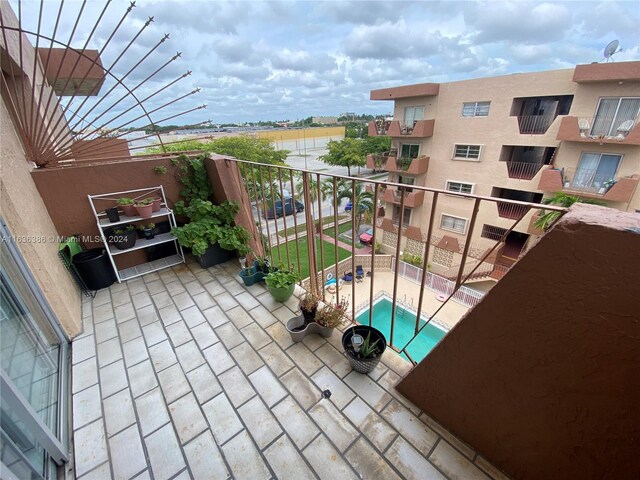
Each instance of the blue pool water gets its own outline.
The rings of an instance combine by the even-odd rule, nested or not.
[[[411,341],[406,350],[413,359],[417,362],[421,361],[445,335],[447,333],[431,323],[426,326],[412,342],[415,330],[416,314],[397,305],[394,325],[394,335],[393,342],[395,347],[401,350]],[[383,333],[388,343],[390,339],[392,302],[386,298],[382,298],[373,305],[372,325]],[[369,308],[358,315],[356,319],[359,323],[368,325],[369,321]],[[419,327],[421,327],[427,322],[421,317]]]

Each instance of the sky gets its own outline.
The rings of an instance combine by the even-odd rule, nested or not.
[[[130,3],[114,0],[104,12],[104,2],[92,1],[85,5],[75,0],[65,2],[55,38],[65,45],[102,49],[101,60],[112,72],[97,98],[72,100],[68,111],[82,113],[99,103],[81,122],[91,124],[100,111],[109,110],[99,121],[123,115],[106,126],[115,127],[126,121],[133,125],[148,123],[148,117],[157,123],[194,124],[208,120],[218,123],[300,119],[320,115],[339,115],[344,112],[383,114],[392,110],[391,102],[369,101],[371,89],[426,82],[442,82],[523,72],[568,68],[603,59],[603,49],[611,40],[618,39],[623,50],[614,56],[616,62],[640,59],[640,1],[557,2],[395,1],[266,2],[189,0],[139,1],[109,41],[111,35]],[[37,32],[40,3],[11,1],[15,13],[22,16],[24,29]],[[52,36],[60,2],[44,2],[41,21],[41,47]],[[116,103],[126,92],[124,85],[142,99],[149,116],[136,107],[128,112],[130,97]],[[163,105],[197,88],[202,91],[158,110]],[[149,80],[144,80],[178,52],[183,53]],[[189,70],[193,73],[152,96]],[[127,48],[151,15],[154,19]],[[170,37],[145,57],[167,32]],[[82,9],[81,19],[72,38],[74,23]],[[206,103],[206,109],[179,115]],[[131,68],[144,58],[141,64],[130,72]],[[97,29],[91,32],[101,14]]]

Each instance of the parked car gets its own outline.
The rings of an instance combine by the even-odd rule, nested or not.
[[[352,204],[351,200],[349,200],[345,207],[345,212],[347,212],[351,211],[353,207]],[[367,210],[366,209],[365,205],[360,204],[360,212],[363,213]]]
[[[373,240],[374,242],[373,235],[373,229],[371,228],[369,229],[368,229],[359,236],[360,242],[363,244],[369,245],[373,245]]]
[[[263,211],[263,216],[267,219],[279,218],[283,216],[283,210],[285,215],[290,215],[294,213],[298,213],[304,211],[304,204],[297,200],[293,201],[291,197],[284,199],[284,209],[283,206],[283,201],[278,199],[275,203],[275,216],[274,213],[273,203],[269,202],[266,202],[265,208]]]

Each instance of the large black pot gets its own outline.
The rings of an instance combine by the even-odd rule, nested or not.
[[[223,263],[232,259],[235,257],[235,252],[233,251],[222,249],[218,244],[212,245],[214,246],[209,246],[203,255],[196,257],[198,262],[202,268],[208,268],[218,264]]]
[[[115,282],[116,276],[108,255],[104,248],[96,248],[75,254],[71,260],[76,270],[88,289],[92,290],[96,290],[110,286]]]
[[[354,370],[360,373],[366,374],[375,369],[381,358],[387,346],[386,340],[383,334],[375,328],[365,325],[355,325],[345,330],[342,337],[342,344],[351,365]],[[354,352],[351,340],[354,334],[360,334],[365,340],[370,333],[370,342],[372,343],[378,340],[376,356],[368,358],[361,358],[358,353]]]

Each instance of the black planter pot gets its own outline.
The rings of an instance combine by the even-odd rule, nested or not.
[[[155,236],[155,229],[153,228],[145,228],[142,230],[143,238],[149,240],[154,238]]]
[[[137,234],[135,230],[131,230],[123,233],[113,233],[111,240],[115,247],[121,250],[132,248],[135,244],[137,239]]]
[[[300,309],[304,318],[305,324],[307,324],[314,321],[315,319],[316,314],[317,310],[317,306],[311,310],[308,310]]]
[[[223,263],[232,259],[235,257],[235,252],[233,251],[222,249],[218,244],[208,247],[204,254],[196,257],[198,262],[202,268],[208,268],[218,264]]]
[[[355,325],[345,330],[342,337],[342,344],[351,365],[354,370],[360,373],[366,374],[372,371],[378,364],[387,346],[386,340],[383,334],[378,330],[373,327],[365,325]],[[358,353],[354,352],[351,340],[354,334],[361,335],[365,340],[370,333],[370,342],[372,343],[378,340],[376,356],[368,358],[361,358]]]
[[[88,289],[95,290],[108,287],[116,281],[116,276],[105,248],[96,248],[78,253],[72,257],[72,262],[76,270]]]
[[[113,208],[106,209],[105,212],[110,222],[119,222],[120,220],[119,214],[117,208],[115,207],[111,207]]]

